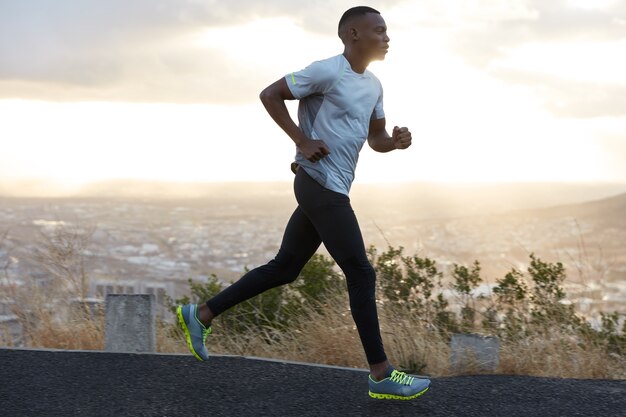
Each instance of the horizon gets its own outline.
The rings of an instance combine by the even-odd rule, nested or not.
[[[107,179],[74,185],[68,185],[49,180],[32,179],[7,182],[0,179],[0,198],[97,198],[100,192],[106,197],[119,197],[123,198],[144,197],[182,198],[188,199],[209,197],[209,194],[191,195],[196,192],[216,191],[221,194],[243,190],[247,193],[256,194],[266,191],[292,193],[293,180],[276,180],[272,181],[260,180],[187,181],[128,179]],[[351,196],[357,196],[372,189],[394,193],[406,192],[411,190],[420,191],[432,189],[439,193],[476,190],[506,190],[508,186],[515,190],[531,193],[551,188],[563,190],[585,190],[600,198],[615,196],[626,193],[626,181],[607,181],[603,182],[589,181],[552,181],[464,182],[409,180],[401,182],[365,182],[356,180],[352,187]]]

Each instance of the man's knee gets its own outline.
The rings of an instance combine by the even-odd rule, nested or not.
[[[273,276],[275,286],[288,284],[296,280],[303,266],[300,266],[301,262],[299,262],[296,256],[280,249],[275,258],[266,265],[266,266],[271,272]]]
[[[371,291],[371,295],[373,296],[376,283],[376,274],[374,269],[370,262],[365,258],[361,258],[353,257],[340,263],[340,266],[346,276],[347,283],[349,291],[351,288],[359,291]]]

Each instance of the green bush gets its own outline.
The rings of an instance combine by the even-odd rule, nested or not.
[[[626,323],[620,328],[621,316],[617,312],[601,314],[601,328],[595,330],[585,318],[577,314],[573,305],[567,303],[563,285],[567,273],[561,263],[544,262],[534,254],[530,254],[530,262],[525,273],[514,268],[497,281],[489,295],[476,295],[475,291],[482,282],[480,262],[476,261],[469,267],[453,263],[448,286],[443,284],[444,274],[439,270],[435,261],[426,257],[403,255],[404,249],[391,247],[379,254],[375,247],[369,247],[368,256],[377,274],[377,300],[389,311],[417,319],[426,329],[447,337],[453,332],[485,333],[498,336],[505,342],[516,342],[531,337],[540,337],[555,332],[573,337],[581,346],[590,345],[606,348],[607,353],[623,356],[626,351]],[[309,307],[322,312],[326,294],[346,291],[342,275],[336,270],[334,262],[324,255],[316,254],[307,264],[294,284],[275,288],[236,306],[215,319],[231,333],[262,329],[284,330],[306,318]],[[191,302],[205,302],[224,288],[216,276],[212,275],[205,283],[190,282],[190,295],[174,301],[168,300],[173,311],[175,304]],[[449,300],[444,297],[444,290],[452,291],[458,311],[452,311]]]
[[[282,330],[288,327],[303,314],[305,305],[320,311],[326,294],[332,291],[345,291],[342,284],[342,277],[334,268],[335,263],[324,255],[315,254],[304,267],[294,284],[274,288],[239,304],[216,318],[215,323],[231,332],[242,332],[257,328],[270,328],[278,330]],[[170,309],[174,313],[177,304],[196,303],[205,302],[225,288],[219,280],[216,275],[212,274],[205,283],[199,283],[189,279],[190,295],[174,300],[167,296],[167,302]]]

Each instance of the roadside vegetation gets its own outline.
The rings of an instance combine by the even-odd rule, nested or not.
[[[449,276],[444,276],[433,259],[405,254],[402,248],[390,248],[380,253],[374,248],[369,248],[369,256],[377,272],[379,311],[384,343],[393,363],[406,370],[432,375],[449,375],[450,338],[453,333],[471,333],[498,336],[501,346],[498,373],[581,378],[626,378],[626,325],[618,313],[602,313],[599,325],[593,326],[569,304],[563,285],[567,274],[562,264],[545,262],[534,254],[530,254],[528,267],[524,271],[513,269],[494,283],[487,294],[477,291],[483,280],[479,261],[467,266],[454,264]],[[344,279],[328,256],[317,254],[311,259],[294,285],[276,288],[239,305],[220,316],[213,322],[214,332],[209,338],[211,350],[217,353],[268,357],[365,368],[365,360],[349,309]],[[171,311],[178,303],[203,302],[221,290],[222,286],[215,275],[203,283],[190,281],[189,295],[177,300],[169,300]],[[186,348],[179,329],[173,325],[163,328],[162,335],[168,349],[184,352]]]
[[[569,302],[564,287],[566,271],[562,263],[545,262],[535,254],[530,254],[525,270],[513,269],[490,284],[486,292],[479,261],[469,265],[455,264],[444,273],[434,260],[416,255],[407,255],[402,248],[389,247],[384,252],[370,247],[368,254],[377,272],[377,297],[383,340],[392,363],[407,371],[435,376],[450,375],[450,338],[455,333],[473,333],[498,337],[500,341],[500,359],[496,373],[579,378],[626,378],[626,324],[618,312],[603,312],[594,326]],[[333,261],[325,255],[316,254],[305,267],[297,281],[290,285],[276,288],[237,306],[215,319],[213,334],[208,337],[209,350],[214,353],[266,357],[353,367],[366,367],[365,359],[349,309],[345,280]],[[0,301],[16,316],[22,331],[22,344],[29,347],[72,349],[102,349],[104,345],[104,319],[101,307],[84,301],[88,282],[82,257],[92,229],[76,228],[44,233],[32,257],[46,274],[54,276],[56,285],[43,286],[34,281],[14,286],[3,271]],[[218,276],[213,275],[204,282],[189,281],[189,294],[179,299],[166,298],[171,315],[160,318],[158,329],[158,349],[162,352],[187,352],[187,347],[172,315],[178,303],[203,302],[224,288]],[[11,346],[11,335],[0,326],[0,345]]]

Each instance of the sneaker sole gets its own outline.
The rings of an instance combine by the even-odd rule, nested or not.
[[[180,326],[184,332],[189,349],[194,356],[200,361],[204,361],[196,352],[193,346],[191,339],[190,333],[182,314],[182,306],[178,306],[176,310],[178,321]]]
[[[420,396],[426,392],[427,390],[428,392],[429,387],[428,387],[422,391],[411,396],[402,396],[390,394],[386,394],[376,393],[369,391],[369,396],[376,399],[393,400],[409,400],[414,399]]]

